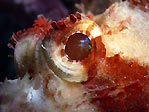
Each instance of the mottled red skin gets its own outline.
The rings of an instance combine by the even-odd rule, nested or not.
[[[146,12],[149,12],[149,0],[127,0],[130,2],[130,6],[133,7],[137,6],[142,10]]]
[[[136,62],[131,61],[127,61],[121,58],[120,55],[116,55],[113,57],[109,58],[105,56],[105,50],[104,46],[99,38],[95,38],[96,43],[98,40],[98,45],[95,55],[93,63],[88,64],[88,66],[85,62],[85,66],[86,64],[88,69],[89,80],[86,82],[82,83],[86,88],[92,95],[91,102],[96,105],[99,110],[104,109],[101,111],[110,112],[148,112],[149,110],[149,105],[148,107],[149,101],[149,67],[147,66],[141,66]]]
[[[122,60],[118,55],[111,58],[107,58],[105,59],[105,63],[100,63],[98,70],[95,65],[92,65],[93,67],[94,68],[89,70],[89,75],[92,75],[96,77],[93,77],[88,81],[82,84],[92,93],[92,101],[97,107],[101,107],[106,111],[115,112],[119,111],[124,112],[132,111],[130,112],[147,112],[149,111],[149,107],[147,107],[147,104],[149,104],[149,98],[148,100],[149,92],[149,77],[149,73],[147,72],[147,68],[136,65],[132,67],[135,63],[129,64],[130,63],[127,64],[125,60]],[[106,67],[107,63],[110,66]],[[97,72],[101,73],[97,75]]]

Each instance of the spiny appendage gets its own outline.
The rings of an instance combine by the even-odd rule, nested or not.
[[[69,25],[73,24],[77,21],[81,20],[81,14],[77,12],[74,14],[70,14],[69,17],[64,18],[66,19],[62,19],[56,22],[56,21],[51,22],[52,27],[56,30],[61,30],[65,28],[69,27]]]
[[[41,37],[39,38],[44,39],[47,35],[51,35],[49,33],[54,30],[54,33],[58,33],[56,32],[57,30],[60,31],[67,27],[72,25],[73,24],[77,21],[81,20],[81,14],[77,12],[74,14],[70,14],[70,16],[65,18],[66,19],[62,19],[56,22],[57,21],[53,21],[46,19],[43,15],[39,15],[37,20],[35,20],[33,25],[30,29],[29,27],[26,31],[25,29],[21,31],[21,30],[16,33],[13,34],[10,40],[11,40],[11,43],[8,43],[8,46],[9,48],[13,48],[14,49],[17,42],[23,38],[25,38],[29,35],[40,35],[37,37]]]
[[[45,18],[44,16],[40,15],[39,15],[37,20],[35,20],[33,26],[27,29],[22,30],[21,32],[21,30],[16,33],[13,34],[10,40],[12,42],[8,43],[8,46],[9,48],[13,48],[14,49],[17,42],[22,39],[27,37],[29,35],[39,35],[38,38],[39,36],[42,40],[49,31],[51,27],[51,21]]]

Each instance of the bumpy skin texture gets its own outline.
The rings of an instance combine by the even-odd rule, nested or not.
[[[1,104],[1,111],[6,112],[19,111],[24,112],[28,111],[45,112],[119,112],[149,112],[149,36],[149,13],[145,10],[140,10],[140,8],[126,2],[121,2],[119,3],[115,3],[102,14],[94,17],[91,14],[85,15],[79,13],[73,14],[57,22],[53,22],[41,16],[35,22],[34,26],[23,32],[19,32],[12,36],[12,40],[16,43],[15,48],[15,60],[18,73],[23,78],[12,81],[7,81],[1,85],[1,90],[0,94],[2,103]],[[69,37],[76,33],[81,33],[86,35],[90,40],[92,46],[89,56],[81,60],[71,60],[69,56],[65,52],[65,47]]]

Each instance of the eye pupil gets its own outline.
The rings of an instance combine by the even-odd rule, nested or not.
[[[91,42],[87,35],[85,35],[81,33],[76,33],[72,35],[71,35],[68,40],[65,47],[65,53],[67,54],[69,59],[76,60],[81,60],[85,58],[90,54],[92,46],[91,47]]]

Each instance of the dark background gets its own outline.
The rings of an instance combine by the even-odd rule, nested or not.
[[[84,4],[86,10],[85,11],[86,14],[88,10],[89,11],[90,11],[96,15],[102,12],[109,6],[111,2],[108,2],[111,0],[0,0],[0,82],[5,80],[6,78],[9,79],[13,79],[17,78],[15,71],[14,59],[13,55],[14,51],[13,49],[8,48],[7,44],[10,42],[10,39],[13,33],[18,32],[16,31],[21,30],[29,27],[32,26],[33,22],[37,17],[37,15],[42,14],[46,17],[51,19],[54,20],[59,20],[59,19],[67,16],[68,14],[73,13],[80,10],[75,7],[76,2],[77,3],[82,4],[80,3]]]

